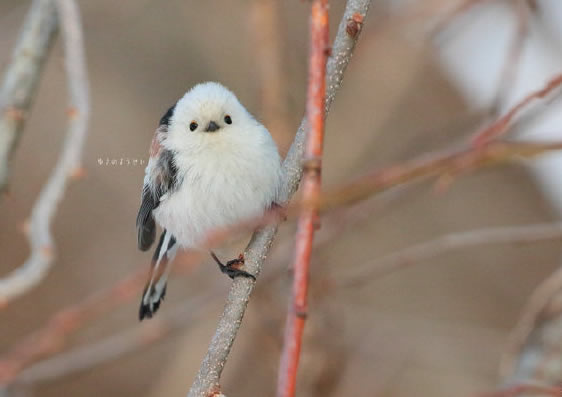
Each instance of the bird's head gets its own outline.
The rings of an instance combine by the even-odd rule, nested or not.
[[[174,111],[171,121],[170,127],[177,132],[178,130],[186,134],[191,134],[216,135],[236,130],[236,128],[253,121],[252,117],[240,103],[234,94],[221,84],[213,82],[209,82],[196,85],[179,100]]]

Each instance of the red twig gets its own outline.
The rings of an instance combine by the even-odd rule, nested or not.
[[[396,186],[430,177],[440,177],[439,183],[445,180],[449,183],[457,176],[461,174],[466,174],[475,170],[523,158],[531,158],[555,150],[562,150],[562,142],[542,143],[516,141],[491,141],[478,148],[470,147],[454,151],[446,150],[441,152],[426,154],[402,163],[373,171],[342,186],[328,190],[315,200],[305,198],[290,205],[288,209],[288,215],[293,216],[296,211],[312,207],[324,212],[345,205],[350,205]]]
[[[326,63],[329,52],[328,0],[316,0],[312,3],[310,19],[310,53],[306,111],[308,122],[308,130],[303,167],[304,171],[302,186],[304,198],[314,200],[319,197],[321,186],[321,160],[323,149],[324,124],[325,82]],[[299,217],[296,239],[294,269],[293,292],[292,300],[287,317],[284,344],[279,372],[277,393],[277,397],[289,397],[295,394],[297,371],[304,327],[307,311],[307,295],[310,259],[315,226],[317,219],[317,211],[313,208],[306,208]]]
[[[508,130],[512,121],[519,112],[530,104],[533,100],[543,98],[545,97],[562,84],[562,74],[559,74],[551,79],[542,89],[530,93],[514,106],[504,115],[487,127],[476,133],[472,140],[473,145],[478,147],[505,134]]]

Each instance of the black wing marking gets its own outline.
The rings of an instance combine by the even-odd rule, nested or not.
[[[164,115],[162,117],[159,122],[159,126],[161,126],[166,125],[164,126],[169,126],[169,121],[173,114],[177,103],[176,103],[168,109]]]
[[[162,196],[173,191],[177,184],[177,169],[174,162],[174,153],[168,150],[162,150],[156,163],[150,171],[144,185],[141,204],[137,217],[138,248],[144,251],[149,249],[155,239],[156,227],[153,216],[152,211],[158,207]]]
[[[155,240],[156,232],[156,227],[152,211],[157,208],[163,195],[174,189],[176,183],[177,169],[174,162],[174,153],[161,147],[161,142],[166,136],[170,120],[176,105],[170,107],[161,119],[151,144],[150,157],[145,173],[145,178],[142,193],[140,206],[136,221],[138,244],[139,249],[144,251],[148,250]]]
[[[154,219],[152,215],[152,210],[158,206],[155,197],[146,185],[143,189],[141,204],[137,217],[136,222],[138,238],[138,246],[140,250],[145,251],[149,249],[155,239],[156,231],[156,227]]]

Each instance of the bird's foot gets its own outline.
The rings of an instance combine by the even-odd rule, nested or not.
[[[256,281],[256,277],[248,272],[243,270],[238,267],[243,266],[245,261],[244,259],[244,255],[240,254],[238,258],[229,261],[224,265],[212,251],[211,253],[212,257],[218,265],[221,272],[227,275],[232,279],[239,277],[243,277],[250,278]]]

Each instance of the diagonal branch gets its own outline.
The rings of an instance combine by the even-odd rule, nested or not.
[[[483,245],[502,244],[527,244],[536,242],[562,239],[562,222],[538,224],[484,228],[447,234],[394,252],[374,261],[360,265],[355,269],[347,272],[345,276],[340,278],[337,282],[337,287],[356,287],[372,280],[392,273],[420,262],[425,261],[455,250]]]
[[[151,321],[136,325],[93,343],[71,349],[33,364],[19,373],[11,380],[10,385],[26,385],[49,381],[78,373],[115,360],[124,356],[141,350],[159,341],[165,340],[169,335],[188,328],[196,319],[207,311],[209,305],[222,295],[223,289],[222,285],[208,288],[205,293],[190,298],[169,308]],[[264,282],[270,283],[275,281],[283,272],[279,270],[266,276]],[[134,287],[130,292],[126,292],[127,299],[136,296]],[[118,295],[113,295],[112,302],[119,301]],[[182,268],[187,265],[184,260],[182,264]]]
[[[554,379],[560,379],[560,364],[562,360],[561,344],[562,326],[562,311],[561,307],[562,289],[562,267],[559,267],[556,271],[544,280],[535,290],[529,298],[516,325],[509,335],[500,364],[500,375],[509,383],[528,380],[534,380],[546,383],[552,383]]]
[[[198,374],[189,392],[187,397],[205,397],[219,392],[219,383],[222,372],[239,329],[251,293],[255,284],[249,279],[238,278],[234,280],[222,315],[210,344],[207,354],[202,363]],[[326,92],[326,98],[325,109],[327,114],[343,79],[343,75],[351,58],[355,45],[360,33],[363,19],[368,11],[371,0],[348,0],[332,49],[332,54],[327,63]],[[295,192],[299,185],[302,173],[301,161],[303,157],[306,120],[302,120],[294,141],[285,159],[283,166],[285,173],[284,188],[284,197],[287,201]],[[252,274],[259,275],[264,261],[272,244],[277,228],[273,226],[269,226],[255,233],[245,252],[245,263],[248,269]]]
[[[327,0],[316,0],[312,3],[310,15],[310,47],[306,112],[306,116],[309,121],[305,147],[304,174],[302,186],[304,200],[315,200],[319,197],[321,190],[321,163],[323,152],[324,128],[324,108],[326,63],[329,34],[329,27],[328,4]],[[296,238],[292,295],[287,315],[285,334],[278,377],[277,396],[282,397],[291,397],[295,395],[297,374],[305,322],[307,314],[308,289],[310,260],[318,215],[316,208],[305,208],[299,216]]]
[[[10,159],[23,129],[26,117],[31,107],[33,99],[47,55],[56,36],[57,24],[57,19],[53,0],[34,0],[27,15],[11,59],[4,76],[0,90],[0,192],[5,190],[8,182],[9,166]]]
[[[89,115],[89,91],[86,68],[81,23],[78,7],[73,0],[57,0],[56,4],[64,39],[65,59],[69,93],[68,126],[67,136],[61,154],[53,171],[41,192],[32,210],[29,226],[29,237],[31,248],[31,253],[25,263],[0,280],[0,306],[25,293],[38,284],[46,275],[52,264],[54,253],[54,244],[50,229],[52,220],[59,202],[62,198],[69,179],[79,168],[82,151],[86,135]]]
[[[516,104],[506,113],[492,124],[478,132],[476,134],[473,138],[472,141],[475,146],[480,146],[505,134],[509,129],[513,120],[520,112],[531,104],[535,100],[544,98],[551,94],[555,90],[559,89],[562,84],[562,74],[558,74],[549,80],[544,87],[536,91],[532,92],[526,96]]]
[[[529,159],[553,151],[562,150],[562,142],[552,142],[544,143],[540,142],[508,141],[490,141],[485,143],[480,147],[470,147],[453,150],[446,150],[420,156],[398,164],[375,170],[350,182],[345,185],[330,189],[314,200],[306,199],[300,200],[289,206],[288,213],[291,217],[304,208],[313,207],[323,212],[345,205],[351,205],[395,186],[432,177],[438,177],[437,184],[451,183],[456,175],[469,173],[479,169],[513,161],[517,159]]]
[[[210,302],[220,294],[222,288],[212,288],[204,294],[194,297],[171,308],[151,322],[146,322],[141,325],[137,325],[94,343],[73,349],[37,363],[21,372],[14,381],[19,384],[29,384],[39,382],[51,381],[60,377],[70,375],[114,360],[139,350],[162,339],[166,336],[184,328],[207,309]]]
[[[23,370],[39,360],[44,359],[62,350],[66,345],[70,336],[95,319],[108,312],[116,309],[136,297],[146,282],[147,271],[144,267],[140,269],[102,290],[96,292],[79,301],[67,306],[53,314],[44,325],[24,338],[13,346],[9,351],[0,357],[0,386],[12,384]],[[188,274],[201,259],[202,252],[183,252],[176,260],[175,272],[180,271]]]

